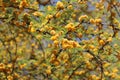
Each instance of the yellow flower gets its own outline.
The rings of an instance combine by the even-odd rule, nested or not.
[[[107,62],[103,64],[104,69],[105,68],[111,65],[111,64]]]
[[[89,18],[88,17],[87,15],[83,15],[81,16],[80,16],[78,20],[81,22],[82,21]]]
[[[95,21],[92,17],[90,20],[90,23],[95,24]]]
[[[47,69],[45,72],[49,75],[51,74],[51,69]]]
[[[115,24],[120,24],[119,19],[118,21],[115,17],[113,20],[114,25]]]
[[[52,16],[54,15],[50,15],[50,14],[46,16],[47,21],[48,20],[54,17]]]
[[[108,71],[104,71],[104,74],[107,76],[109,76],[109,72]]]
[[[102,21],[102,20],[98,18],[99,19],[95,19],[95,23],[101,23]]]
[[[10,74],[8,77],[7,75],[7,79],[9,80],[13,80],[13,78]]]
[[[85,56],[86,57],[90,59],[94,57],[88,53],[86,53]]]
[[[92,80],[96,79],[94,80],[100,80],[99,77],[98,77],[95,75],[91,75]]]
[[[74,31],[75,29],[75,25],[74,27],[73,23],[70,23],[66,25],[65,28],[69,31]]]
[[[44,15],[40,12],[37,11],[32,14],[35,16],[40,16]]]
[[[75,48],[80,47],[79,43],[77,42],[65,39],[63,39],[62,42],[62,47],[63,49],[70,48]]]
[[[57,18],[61,16],[60,12],[59,12],[54,16]]]
[[[53,42],[55,46],[58,46],[59,42],[60,41],[56,40]]]
[[[11,68],[13,64],[12,65],[11,63],[7,65],[7,67]]]
[[[112,37],[109,37],[107,41],[110,42],[112,41]]]
[[[110,73],[111,78],[114,78],[118,75],[116,73]]]
[[[100,40],[99,43],[100,45],[104,45],[105,44],[104,40]]]
[[[60,35],[55,35],[51,37],[51,41],[52,39],[53,41],[57,39],[59,36]]]
[[[117,68],[113,68],[112,72],[113,70],[113,73],[117,73],[119,70]]]
[[[45,28],[41,28],[40,31],[40,32],[44,32],[45,30]]]
[[[68,61],[69,60],[69,56],[68,53],[63,53],[62,58],[62,59],[64,62],[64,63]]]
[[[78,0],[78,3],[83,4],[84,4],[88,1],[84,0]]]
[[[62,48],[64,49],[73,48],[73,46],[71,45],[66,44],[62,44]]]
[[[71,9],[74,7],[71,5],[70,5],[66,8]]]
[[[41,35],[37,35],[36,37],[37,39],[41,39],[42,36]]]
[[[78,33],[77,36],[77,37],[82,38],[83,34],[82,33]]]
[[[35,43],[32,43],[31,46],[34,47],[35,45]]]
[[[16,37],[15,39],[18,43],[19,42],[21,41],[20,37]]]
[[[62,39],[62,44],[67,43],[68,43],[68,40],[66,39]]]
[[[57,9],[63,9],[64,8],[64,4],[62,2],[58,1],[56,5]]]
[[[21,69],[23,69],[26,65],[27,64],[22,64],[18,67]]]
[[[104,9],[104,6],[102,2],[100,3],[96,3],[96,8],[100,9]]]
[[[51,30],[50,33],[51,35],[55,35],[56,34],[55,30]]]
[[[47,9],[48,11],[52,10],[51,6],[48,6]]]
[[[52,47],[52,44],[48,44],[48,48]]]
[[[81,75],[85,73],[85,71],[83,70],[79,71],[75,71],[74,74],[77,75]]]
[[[74,41],[71,41],[71,42],[74,48],[75,47],[80,47],[79,43]]]
[[[89,49],[93,50],[95,47],[94,45],[89,45]]]
[[[35,28],[32,27],[31,30],[31,32],[35,32]]]
[[[47,67],[47,64],[43,63],[42,64],[43,67]]]
[[[79,75],[79,71],[75,71],[74,73],[75,75]]]
[[[19,7],[20,9],[24,7],[27,7],[28,5],[28,4],[26,0],[22,0],[24,1],[21,1]]]
[[[85,60],[86,66],[88,69],[91,69],[92,67],[91,63],[87,60]]]
[[[29,13],[26,13],[22,14],[26,17],[31,15]]]

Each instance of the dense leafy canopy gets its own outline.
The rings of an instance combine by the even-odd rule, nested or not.
[[[120,80],[120,0],[0,0],[0,80]]]

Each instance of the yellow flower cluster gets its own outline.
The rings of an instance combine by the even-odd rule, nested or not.
[[[64,8],[64,4],[62,2],[58,1],[56,5],[57,9],[63,9]]]
[[[58,40],[56,39],[60,36],[57,34],[53,36],[52,35],[51,40],[53,40],[53,41]]]
[[[54,17],[52,16],[54,15],[50,15],[50,14],[46,16],[47,21],[48,20]]]
[[[87,15],[83,15],[81,16],[80,16],[78,20],[81,22],[82,21],[89,18],[88,17]]]
[[[9,68],[12,68],[13,64],[9,63],[11,64],[7,64],[8,69]]]
[[[83,70],[79,71],[75,71],[74,74],[77,75],[81,75],[85,73],[85,71]]]
[[[100,3],[96,3],[96,8],[100,9],[104,9],[104,6],[102,2]]]
[[[57,18],[61,16],[61,13],[59,12],[54,16]]]
[[[30,22],[29,29],[28,27],[28,32],[35,32],[35,28],[33,26],[33,22]]]
[[[91,18],[90,21],[90,23],[94,24],[98,24],[102,22],[103,21],[99,18],[95,19]]]
[[[62,41],[62,48],[64,49],[71,48],[75,48],[80,47],[79,43],[75,41],[64,39]]]
[[[74,31],[75,29],[75,27],[73,23],[70,23],[66,25],[65,28],[69,31]]]
[[[117,69],[116,67],[112,69],[112,72],[116,73],[119,72],[118,67]]]
[[[87,59],[92,59],[94,57],[88,53],[85,53],[84,56],[85,57],[89,58]]]
[[[90,76],[90,80],[100,80],[99,76],[93,74],[93,75]]]
[[[113,20],[114,25],[115,24],[120,25],[120,21],[115,18]]]
[[[55,53],[51,55],[51,57],[50,62],[56,66],[58,66],[60,63],[58,59],[56,57],[57,52],[55,51],[52,52]]]
[[[97,23],[101,23],[102,21],[102,20],[98,18],[99,19],[95,19],[96,24]]]
[[[35,16],[41,16],[44,15],[40,12],[36,11],[32,14]]]
[[[22,0],[20,3],[19,8],[22,9],[23,7],[27,7],[28,5],[27,1],[26,0]]]
[[[69,59],[70,57],[68,53],[64,52],[62,54],[61,52],[60,59],[59,61],[63,61],[65,64]]]
[[[55,47],[58,47],[59,43],[59,42],[60,41],[56,40],[53,42]]]
[[[120,77],[117,73],[119,72],[118,67],[117,69],[116,67],[112,69],[112,72],[110,72],[106,71],[105,74],[107,76],[109,76],[113,79],[117,79],[115,78],[120,79]]]
[[[93,69],[94,67],[89,60],[85,60],[86,68],[89,69]],[[85,56],[85,58],[86,58],[86,57]]]
[[[7,75],[7,80],[13,80],[13,78],[10,74],[8,77]]]

